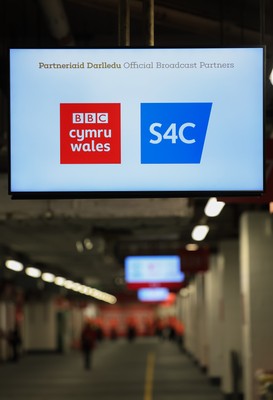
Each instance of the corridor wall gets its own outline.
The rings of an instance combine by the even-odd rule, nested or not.
[[[273,216],[266,212],[248,212],[243,214],[240,221],[240,254],[241,286],[243,310],[242,318],[243,328],[243,342],[244,388],[245,400],[253,400],[257,398],[258,388],[256,377],[257,370],[262,369],[268,369],[273,370],[273,347],[272,343],[273,333],[273,320],[272,315],[273,293],[272,287],[273,277]]]
[[[9,359],[10,355],[10,350],[7,338],[9,331],[14,328],[15,322],[15,304],[11,301],[1,301],[0,304],[0,361],[6,361]]]

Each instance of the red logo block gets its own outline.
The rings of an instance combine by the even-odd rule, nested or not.
[[[120,103],[86,103],[80,104],[64,103],[60,105],[60,160],[61,164],[121,164],[120,113]]]

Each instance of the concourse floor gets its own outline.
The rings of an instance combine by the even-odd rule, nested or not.
[[[104,341],[98,345],[94,353],[91,370],[84,370],[81,352],[73,352],[63,355],[50,354],[42,355],[25,355],[16,363],[0,363],[0,400],[85,400],[89,399],[100,400],[214,400],[223,400],[219,388],[210,385],[207,378],[189,358],[180,351],[176,343],[161,340],[154,338],[140,338],[131,343],[124,339],[120,339],[114,342]]]

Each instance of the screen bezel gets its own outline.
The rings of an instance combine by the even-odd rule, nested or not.
[[[220,49],[253,49],[258,48],[263,50],[263,74],[262,78],[263,84],[262,91],[263,105],[262,109],[263,119],[262,121],[263,129],[262,145],[263,149],[263,189],[259,190],[189,190],[174,190],[176,191],[163,190],[141,191],[142,190],[126,191],[111,191],[107,190],[103,191],[50,191],[17,191],[11,190],[11,175],[12,171],[11,156],[11,110],[10,87],[10,64],[9,64],[9,132],[8,149],[9,159],[8,182],[8,193],[12,199],[92,199],[139,198],[170,198],[193,197],[208,197],[212,196],[225,197],[247,197],[251,196],[256,197],[260,196],[264,193],[266,188],[265,167],[265,92],[266,84],[265,80],[266,72],[266,45],[253,45],[251,46],[230,46],[218,47],[208,46],[160,47],[94,47],[90,48],[82,47],[73,47],[72,50],[111,50],[120,49],[148,49],[152,51],[154,49],[192,49],[196,50],[200,49],[211,49],[215,50]],[[35,47],[33,48],[29,47],[25,48],[21,47],[17,49],[51,50],[61,50],[59,49],[70,50],[67,48],[46,47],[40,48]],[[8,50],[13,50],[17,48],[11,48]],[[10,63],[10,56],[8,58]]]

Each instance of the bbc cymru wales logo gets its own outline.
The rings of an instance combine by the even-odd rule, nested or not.
[[[195,164],[200,163],[204,146],[207,129],[211,111],[212,103],[141,103],[141,164]]]
[[[60,150],[61,164],[121,164],[120,114],[120,103],[62,103],[60,106]]]

